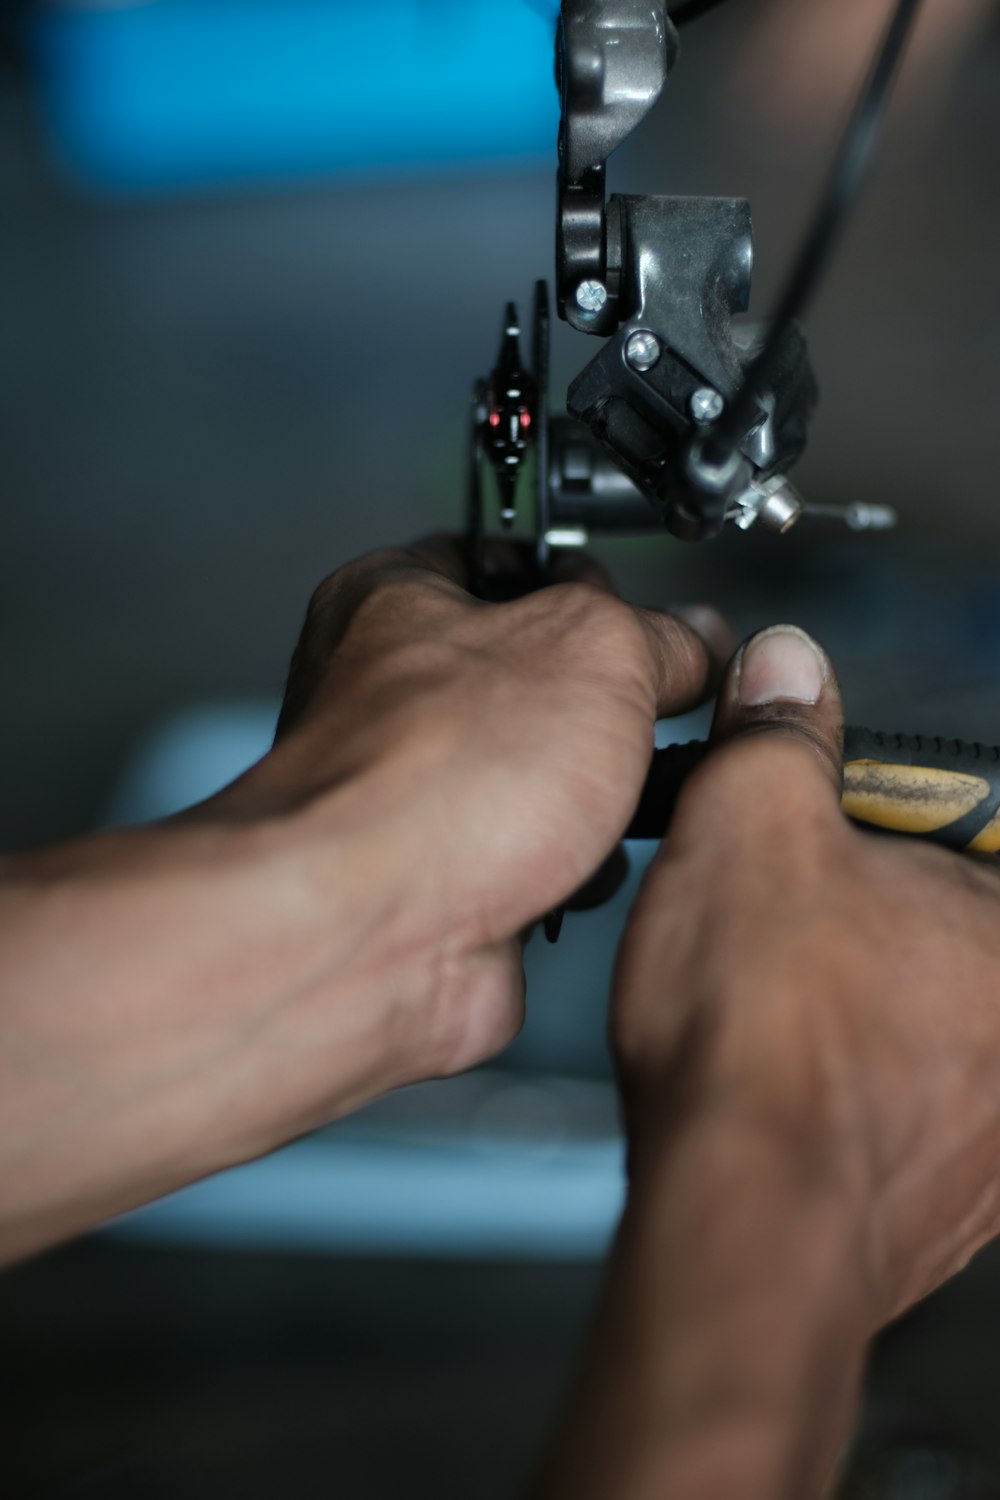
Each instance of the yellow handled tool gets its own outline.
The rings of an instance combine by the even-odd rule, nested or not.
[[[858,823],[903,834],[916,835],[957,850],[991,854],[1000,852],[1000,749],[935,737],[884,734],[860,728],[845,729],[845,748],[843,810]],[[656,750],[645,788],[626,838],[660,838],[666,829],[682,783],[707,752],[703,741]]]

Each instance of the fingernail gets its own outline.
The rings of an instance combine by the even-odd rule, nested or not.
[[[807,634],[794,626],[780,625],[769,629],[751,639],[744,648],[739,666],[738,697],[741,704],[748,707],[763,706],[780,700],[814,705],[820,698],[827,676],[825,656]]]

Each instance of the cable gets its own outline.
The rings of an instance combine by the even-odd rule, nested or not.
[[[763,348],[752,362],[739,391],[715,427],[705,435],[701,452],[710,463],[723,465],[738,448],[758,414],[758,394],[768,389],[782,354],[782,347],[793,324],[800,319],[812,299],[840,235],[859,194],[908,39],[920,5],[920,0],[899,0],[869,76],[839,144],[814,220],[779,298]],[[690,0],[693,8],[700,0]]]

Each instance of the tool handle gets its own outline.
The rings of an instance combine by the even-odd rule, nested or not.
[[[873,827],[918,836],[957,850],[992,854],[1000,852],[1000,749],[952,739],[882,733],[850,726],[845,731],[843,810],[854,821]],[[656,751],[643,793],[626,838],[662,838],[684,781],[706,755],[706,743],[693,742]]]
[[[844,812],[858,821],[897,832],[917,835],[957,850],[986,853],[1000,852],[1000,749],[948,738],[880,733],[859,728],[845,729]]]

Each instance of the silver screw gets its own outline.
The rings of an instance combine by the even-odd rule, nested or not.
[[[695,391],[690,399],[690,409],[693,420],[697,423],[704,425],[714,422],[721,416],[725,405],[723,397],[715,390],[709,387],[702,387]]]
[[[590,279],[582,282],[578,287],[576,293],[576,302],[581,311],[591,314],[596,314],[602,311],[606,305],[608,300],[607,290],[603,283],[595,279]]]
[[[628,364],[634,369],[640,372],[645,372],[653,368],[659,360],[661,351],[659,342],[654,333],[640,330],[633,333],[628,339],[625,346],[625,357]]]

